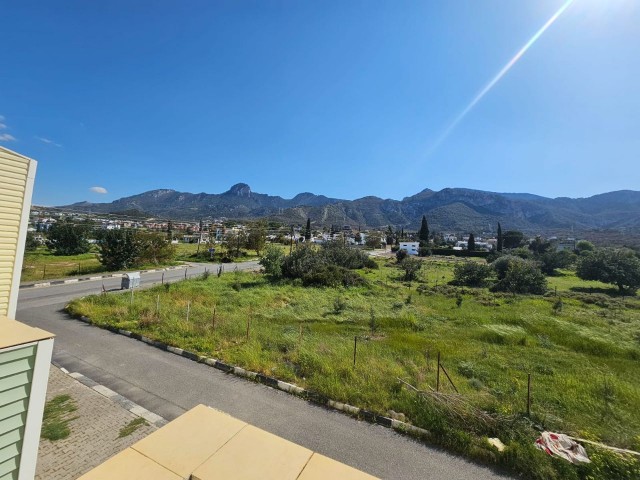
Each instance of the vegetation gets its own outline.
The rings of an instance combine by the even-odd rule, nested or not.
[[[102,265],[108,270],[118,270],[136,267],[146,264],[158,265],[170,262],[175,254],[175,247],[161,235],[130,230],[119,229],[101,232],[98,242],[99,250],[99,259]]]
[[[481,287],[485,285],[488,279],[492,274],[491,268],[483,262],[462,261],[455,264],[453,269],[454,277],[453,283],[460,286]]]
[[[491,288],[492,291],[525,294],[537,294],[541,295],[545,293],[547,288],[547,281],[545,276],[540,270],[535,262],[518,257],[512,256],[503,256],[494,261],[492,265],[496,273],[498,280]]]
[[[617,286],[620,292],[628,291],[634,295],[640,286],[640,259],[632,250],[626,249],[598,249],[581,257],[577,266],[577,276],[585,280],[595,280],[615,285]]]
[[[503,249],[512,249],[517,248],[523,245],[524,241],[524,234],[519,231],[510,230],[503,234]]]
[[[39,281],[47,279],[58,278],[75,275],[94,273],[104,271],[104,268],[97,259],[95,251],[95,245],[90,252],[82,254],[65,256],[59,256],[55,255],[45,248],[39,247],[36,251],[26,252],[22,269],[21,281]]]
[[[128,436],[132,434],[141,427],[148,425],[147,421],[142,417],[138,417],[130,422],[120,430],[118,438],[123,438]]]
[[[55,255],[74,255],[86,253],[90,250],[91,246],[88,241],[89,232],[90,232],[88,223],[75,224],[72,220],[61,220],[52,225],[47,234],[46,247]]]
[[[420,242],[420,247],[429,247],[429,235],[430,237],[428,223],[425,215],[422,215],[421,226],[418,232],[418,238]]]
[[[69,423],[79,417],[71,417],[71,414],[78,409],[75,402],[68,394],[59,395],[48,401],[45,405],[41,433],[41,437],[53,441],[66,438],[70,435]]]
[[[504,239],[502,231],[501,225],[502,224],[498,223],[497,232],[497,241],[496,248],[497,252],[501,252],[503,251]]]
[[[117,295],[93,296],[71,302],[69,311],[87,316],[97,324],[126,329],[179,347],[295,383],[339,401],[387,414],[390,410],[402,412],[411,423],[432,431],[431,441],[485,462],[504,465],[530,479],[636,479],[639,462],[587,446],[593,464],[577,466],[551,458],[532,447],[537,432],[533,425],[625,448],[640,449],[640,386],[636,380],[640,375],[640,298],[617,296],[617,290],[599,282],[586,282],[565,270],[547,280],[557,295],[516,295],[490,291],[485,288],[462,289],[450,285],[458,259],[426,258],[413,286],[406,285],[395,261],[382,262],[379,269],[350,270],[364,281],[348,288],[304,288],[301,280],[273,279],[260,274],[242,273],[186,281],[140,292],[132,306],[128,297]],[[447,379],[440,386],[445,397],[459,401],[463,410],[446,405],[432,395],[418,395],[397,381],[398,377],[426,393],[435,388],[437,352],[461,395],[456,397]],[[533,376],[532,419],[525,416],[527,373]],[[504,279],[514,270],[531,266],[529,261],[511,259],[504,270]],[[486,444],[486,436],[498,436],[508,447],[502,454]],[[357,366],[353,367],[353,336],[370,339],[358,343]],[[156,313],[156,296],[160,297],[160,314]],[[210,321],[214,307],[217,313],[215,325]],[[190,302],[190,317],[186,321],[186,303]],[[251,326],[247,335],[247,318]]]

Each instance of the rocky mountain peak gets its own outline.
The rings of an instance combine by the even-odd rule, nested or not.
[[[227,193],[230,194],[242,197],[250,197],[251,195],[251,189],[249,185],[245,183],[239,183],[232,186]]]

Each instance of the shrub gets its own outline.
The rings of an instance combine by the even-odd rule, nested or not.
[[[412,281],[416,279],[419,271],[422,267],[422,261],[416,258],[406,257],[399,264],[400,268],[404,271],[403,281]]]
[[[620,292],[627,290],[631,293],[635,293],[640,286],[640,260],[631,249],[599,249],[581,257],[577,265],[576,273],[578,277],[584,280],[597,280],[618,286]]]
[[[474,287],[480,287],[484,285],[487,279],[491,275],[492,271],[491,268],[487,265],[471,261],[458,262],[454,267],[454,279],[452,283],[459,285]]]
[[[396,260],[399,265],[404,259],[408,257],[408,255],[407,251],[403,249],[400,249],[396,251]]]
[[[530,261],[520,259],[516,261],[509,262],[508,267],[504,275],[492,288],[493,291],[502,291],[514,293],[529,294],[545,294],[547,287],[547,282],[546,278],[534,263]]]
[[[264,254],[258,263],[264,268],[265,273],[273,278],[281,278],[283,274],[282,270],[285,256],[281,248],[270,244],[265,250]]]

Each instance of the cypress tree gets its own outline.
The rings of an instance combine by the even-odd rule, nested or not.
[[[502,252],[503,248],[503,236],[501,227],[500,223],[498,223],[497,236],[497,250],[498,252]]]
[[[428,223],[425,215],[423,215],[420,229],[418,233],[418,236],[421,246],[428,246],[429,242],[429,232]]]
[[[307,220],[305,232],[305,241],[307,242],[311,240],[311,225],[310,218],[307,219]]]
[[[474,251],[475,249],[475,241],[474,234],[470,232],[468,240],[468,245],[467,249],[470,251]]]

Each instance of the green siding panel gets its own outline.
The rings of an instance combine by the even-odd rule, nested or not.
[[[19,456],[20,454],[20,442],[17,442],[0,449],[0,464],[6,461]]]
[[[31,357],[25,358],[6,363],[0,364],[0,378],[2,378],[22,372],[26,371],[33,370],[35,361],[35,357]]]
[[[0,421],[13,416],[27,411],[28,405],[28,400],[26,398],[0,407]]]
[[[5,447],[14,443],[20,442],[22,437],[22,433],[20,429],[16,429],[0,436],[0,449]]]
[[[32,346],[13,350],[5,352],[0,352],[0,364],[2,364],[16,360],[28,357],[34,357],[36,353],[36,345]]]
[[[32,379],[33,371],[25,371],[8,377],[0,378],[0,392],[30,384]]]
[[[0,464],[0,476],[2,476],[13,472],[17,472],[17,471],[19,467],[19,457],[15,457],[5,462]]]
[[[13,480],[17,478],[18,473],[29,399],[37,349],[36,344],[8,351],[0,351],[0,480],[9,479]]]

